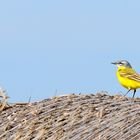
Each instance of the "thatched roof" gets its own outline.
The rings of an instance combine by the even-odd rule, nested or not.
[[[77,95],[72,94],[68,95],[62,96],[51,98],[53,99],[48,99],[30,104],[16,104],[11,106],[7,106],[4,110],[1,111],[0,116],[0,140],[31,140],[29,139],[38,140],[84,140],[136,140],[140,139],[140,99],[134,99],[128,98],[118,95],[114,96],[110,96],[105,94],[87,95]]]

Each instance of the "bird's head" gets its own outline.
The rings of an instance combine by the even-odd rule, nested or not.
[[[120,61],[113,62],[110,64],[113,64],[117,66],[118,67],[133,68],[132,67],[128,61],[124,60],[120,60]]]

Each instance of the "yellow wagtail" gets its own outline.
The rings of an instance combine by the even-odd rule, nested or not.
[[[132,67],[129,62],[125,60],[121,60],[121,61],[114,62],[111,64],[115,64],[118,68],[117,73],[116,72],[118,80],[122,86],[126,88],[127,89],[128,89],[127,93],[124,95],[126,96],[129,91],[134,90],[133,97],[134,98],[136,91],[137,88],[140,88],[140,75],[136,73],[136,72]]]

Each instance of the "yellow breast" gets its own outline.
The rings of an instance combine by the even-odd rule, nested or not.
[[[140,88],[140,81],[135,80],[131,78],[129,78],[130,74],[134,74],[133,73],[135,74],[135,71],[133,69],[127,68],[123,69],[125,68],[119,68],[117,72],[117,77],[119,81],[122,86],[128,89],[135,89]],[[121,72],[125,73],[125,76],[123,76],[120,74]],[[127,74],[128,72],[128,76]]]

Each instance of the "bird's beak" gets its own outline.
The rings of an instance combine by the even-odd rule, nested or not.
[[[115,62],[110,63],[116,65],[118,63]]]

